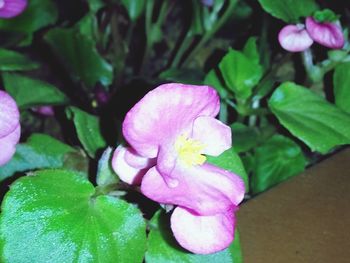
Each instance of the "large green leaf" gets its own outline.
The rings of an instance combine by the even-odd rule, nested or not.
[[[282,1],[278,0],[258,0],[264,10],[270,14],[275,17],[283,20],[288,23],[293,22],[298,22],[300,18],[312,15],[314,11],[318,10],[318,6],[314,0],[286,0]]]
[[[274,135],[262,145],[255,149],[255,159],[254,172],[251,181],[251,188],[254,193],[262,192],[275,185],[286,180],[292,176],[299,174],[305,169],[306,161],[301,149],[297,144],[290,139],[281,135]]]
[[[262,71],[262,67],[253,60],[241,52],[231,49],[223,58],[219,65],[222,75],[228,87],[236,94],[237,98],[242,99],[246,99],[252,94],[252,90],[255,85],[257,85],[261,78],[263,73]]]
[[[0,48],[0,70],[3,71],[16,71],[31,70],[39,68],[39,64],[34,62],[27,57],[17,52]]]
[[[70,29],[55,28],[51,30],[45,35],[45,39],[51,46],[58,57],[62,62],[62,63],[75,80],[82,80],[87,86],[92,87],[98,82],[100,82],[104,85],[108,85],[111,84],[113,77],[113,68],[107,61],[103,59],[97,51],[94,40],[92,38],[82,34],[74,28]]]
[[[61,170],[47,170],[37,172],[29,176],[21,178],[14,183],[4,199],[0,220],[0,244],[1,262],[15,263],[24,262],[46,263],[79,262],[100,262],[141,263],[146,249],[146,234],[145,223],[139,210],[131,204],[113,197],[104,195],[94,196],[95,189],[91,183],[77,173]]]
[[[146,253],[146,263],[165,263],[163,262],[172,263],[242,263],[242,256],[241,251],[238,231],[235,232],[235,239],[229,248],[217,253],[206,255],[200,255],[187,252],[179,246],[174,238],[170,228],[169,227],[170,223],[167,215],[159,213],[156,213],[151,222],[151,230],[148,239],[148,250]]]
[[[15,99],[17,103],[20,108],[28,108],[33,106],[44,105],[56,105],[65,104],[68,100],[66,96],[59,90],[54,86],[48,83],[42,81],[29,78],[18,74],[8,73],[2,74],[6,91]],[[35,89],[35,92],[32,90]]]
[[[98,117],[90,114],[79,109],[75,107],[70,107],[67,111],[67,116],[73,120],[77,133],[78,137],[84,148],[90,157],[94,158],[97,151],[101,149],[106,147],[106,142],[103,137],[101,133],[100,125]]]
[[[350,62],[340,64],[336,66],[333,79],[334,85],[334,92],[335,102],[338,107],[349,113],[350,113]]]
[[[220,167],[226,170],[228,170],[242,178],[245,184],[245,189],[247,193],[249,191],[249,187],[248,176],[246,172],[243,164],[239,156],[234,150],[232,147],[231,149],[227,150],[220,155],[216,157],[211,156],[207,156],[207,161],[212,164],[216,166]]]
[[[30,0],[26,9],[22,14],[14,18],[10,19],[0,19],[0,30],[12,32],[16,32],[21,33],[25,38],[25,44],[30,44],[32,35],[34,32],[42,28],[53,24],[57,21],[58,15],[58,10],[56,6],[52,0]]]
[[[76,151],[69,146],[47,135],[41,134],[32,134],[29,138],[26,143],[19,144],[16,148],[16,152],[13,158],[5,165],[0,168],[0,181],[1,181],[11,176],[17,172],[21,172],[38,169],[47,168],[58,168],[64,166],[65,160],[70,153],[74,153]]]
[[[326,153],[336,146],[350,143],[350,115],[328,102],[323,98],[317,95],[308,89],[290,82],[286,82],[279,86],[272,95],[269,101],[269,107],[279,120],[281,124],[287,128],[292,134],[301,140],[311,148],[311,150]]]

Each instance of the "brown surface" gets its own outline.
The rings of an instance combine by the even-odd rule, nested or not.
[[[350,150],[349,148],[309,169],[304,173],[266,192],[242,205],[238,213],[238,225],[240,232],[244,259],[244,263],[323,263],[350,263]]]

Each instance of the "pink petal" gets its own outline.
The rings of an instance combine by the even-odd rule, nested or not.
[[[165,204],[173,204],[188,208],[202,215],[212,215],[229,209],[232,205],[238,205],[243,199],[245,190],[243,181],[239,176],[217,167],[209,164],[203,164],[189,168],[176,165],[174,172],[177,184],[171,185],[167,184],[162,176],[158,171],[156,167],[150,169],[143,178],[141,186],[142,193],[154,201]]]
[[[6,163],[11,159],[14,154],[16,150],[15,145],[19,142],[21,131],[20,125],[18,125],[13,132],[12,132],[8,135],[4,137],[0,138],[0,166],[4,165]]]
[[[171,227],[175,237],[181,246],[190,251],[197,254],[208,254],[220,251],[228,247],[234,238],[235,218],[233,208],[223,213],[210,216],[200,216],[192,213],[188,210],[180,207],[177,207],[174,211],[171,217]]]
[[[0,90],[0,138],[7,136],[7,135],[15,130],[19,123],[19,113],[17,105],[13,98],[5,92]]]
[[[130,148],[124,147],[120,145],[115,151],[112,158],[112,168],[122,181],[127,182],[125,183],[136,185],[141,183],[142,178],[149,168],[154,165],[154,160],[150,160],[150,159],[139,156]]]
[[[306,28],[309,34],[314,41],[320,44],[329,48],[336,49],[341,49],[344,45],[344,38],[341,27],[335,23],[325,22],[327,23],[320,23],[316,21],[311,17],[307,17],[306,20]]]
[[[199,116],[217,116],[220,107],[218,94],[214,89],[208,86],[197,86],[171,83],[162,85],[146,94],[127,114],[123,124],[123,132],[124,136],[130,145],[141,155],[149,158],[153,158],[157,156],[160,145],[163,145],[172,140],[174,141],[177,136],[183,133],[190,133],[194,119]]]
[[[230,127],[226,125],[212,117],[203,116],[196,118],[193,127],[193,133],[192,138],[201,142],[206,146],[203,152],[205,154],[213,156],[217,156],[232,147],[231,131]]]
[[[309,48],[313,43],[313,41],[306,30],[304,29],[302,25],[288,25],[284,27],[283,27],[281,31],[279,32],[278,39],[281,46],[286,50],[292,52],[298,52],[303,51]]]
[[[17,16],[22,13],[27,6],[27,0],[0,0],[0,18],[11,18]]]

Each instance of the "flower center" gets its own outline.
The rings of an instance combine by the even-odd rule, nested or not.
[[[5,0],[0,0],[0,9],[4,7],[5,4]]]
[[[182,135],[177,138],[177,139],[175,143],[175,148],[178,154],[180,160],[186,164],[188,166],[199,165],[203,164],[206,160],[206,157],[201,154],[201,153],[205,146],[200,142],[200,141],[189,138],[183,135]]]

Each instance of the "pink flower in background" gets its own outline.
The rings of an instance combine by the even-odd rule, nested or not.
[[[46,105],[44,106],[40,106],[31,108],[31,110],[43,116],[47,117],[51,117],[55,115],[54,108],[52,106]]]
[[[0,0],[0,18],[12,18],[21,14],[27,6],[27,0]]]
[[[278,38],[280,45],[286,50],[292,52],[298,52],[303,51],[307,49],[312,45],[314,41],[326,47],[334,49],[341,49],[344,45],[345,42],[341,27],[338,22],[317,22],[313,17],[307,17],[305,24],[306,28],[304,28],[304,25],[288,25],[282,28],[282,29],[279,33]]]
[[[314,18],[310,17],[306,17],[306,28],[309,34],[314,41],[320,44],[329,48],[336,49],[341,49],[344,45],[344,38],[341,27],[338,23],[325,22],[321,23],[322,22],[317,22]]]
[[[288,25],[282,28],[282,29],[279,33],[278,38],[280,45],[286,50],[292,52],[298,52],[303,51],[309,48],[313,43],[313,42],[312,38],[311,38],[303,25],[297,24],[299,25]]]
[[[164,84],[150,92],[133,107],[127,114],[123,124],[123,135],[131,147],[118,147],[113,157],[112,165],[123,180],[129,183],[141,183],[141,190],[144,195],[159,203],[177,205],[171,217],[171,227],[175,237],[181,246],[195,253],[205,254],[217,252],[229,246],[233,239],[235,222],[234,212],[244,196],[244,183],[240,177],[228,171],[207,163],[205,155],[217,156],[232,146],[230,128],[214,118],[218,114],[220,106],[219,97],[213,88],[206,86],[198,86],[178,84]]]
[[[0,167],[6,163],[11,159],[15,152],[15,147],[18,142],[20,138],[20,132],[19,113],[16,102],[5,92],[0,90]]]

